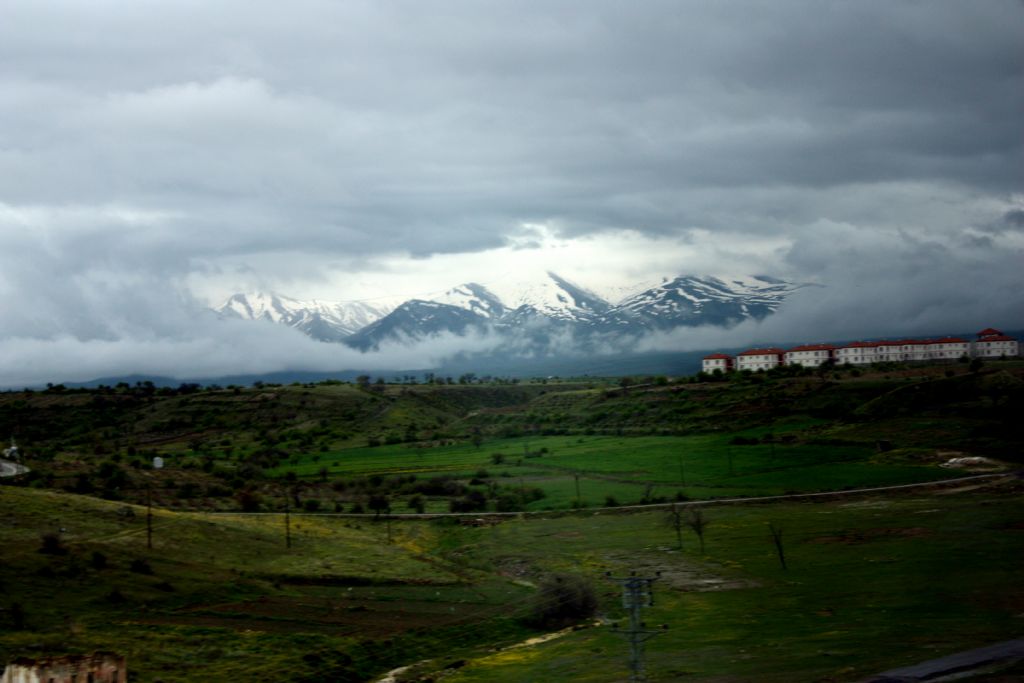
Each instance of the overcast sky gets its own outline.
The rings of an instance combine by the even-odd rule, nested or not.
[[[548,267],[599,291],[654,275],[760,273],[821,284],[763,326],[746,326],[729,339],[858,337],[1024,327],[1024,2],[1006,0],[695,2],[561,2],[223,1],[4,0],[0,19],[0,385],[135,372],[186,375],[283,369],[300,355],[306,365],[329,368],[353,362],[346,350],[314,344],[286,331],[254,344],[250,328],[219,324],[198,312],[237,290],[270,289],[300,298],[348,299],[413,296],[471,280],[483,282]],[[714,330],[651,339],[651,348],[717,345]]]

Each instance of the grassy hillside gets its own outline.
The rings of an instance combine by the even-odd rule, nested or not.
[[[288,671],[291,680],[342,680],[361,680],[393,662],[395,648],[420,647],[440,637],[448,646],[519,636],[523,627],[501,616],[502,606],[523,596],[527,589],[426,555],[420,546],[422,533],[415,529],[393,529],[390,544],[385,524],[359,524],[326,517],[304,517],[291,520],[291,548],[287,548],[283,516],[210,515],[154,510],[152,550],[147,548],[146,510],[69,494],[6,487],[0,497],[0,512],[7,522],[0,530],[0,542],[5,549],[0,575],[4,595],[0,620],[0,659],[37,652],[112,649],[127,655],[136,680],[149,681],[162,677],[174,681],[249,680]]]
[[[961,365],[766,373],[723,378],[487,384],[306,385],[161,389],[143,384],[78,391],[63,389],[0,393],[0,434],[14,433],[31,472],[0,485],[0,657],[113,649],[126,655],[137,682],[230,680],[365,681],[395,666],[415,664],[403,680],[499,681],[578,680],[610,683],[624,678],[625,644],[605,625],[571,631],[536,646],[505,648],[583,618],[540,619],[551,580],[593,585],[601,623],[623,619],[619,589],[602,575],[662,572],[647,622],[670,627],[649,644],[650,680],[857,680],[873,672],[1018,635],[1024,602],[1015,567],[1024,554],[1022,486],[1013,471],[1024,458],[1024,436],[1014,427],[1024,405],[1024,363],[1000,361],[973,373]],[[825,491],[936,480],[968,472],[938,466],[962,456],[985,456],[1000,479],[887,494],[703,507],[709,522],[704,553],[684,524],[682,549],[662,507],[628,512],[622,505]],[[466,511],[469,519],[389,518],[391,513]],[[767,525],[782,529],[787,569],[781,568]],[[153,501],[152,548],[147,546],[147,499]],[[486,512],[523,510],[540,515],[493,517]]]
[[[1018,484],[1005,492],[981,491],[826,503],[710,508],[705,555],[699,553],[696,537],[688,532],[681,552],[671,530],[664,528],[657,513],[507,523],[486,532],[466,529],[454,544],[477,566],[514,567],[525,576],[553,570],[585,572],[599,585],[605,617],[625,621],[618,587],[600,578],[606,570],[620,577],[634,570],[645,576],[663,573],[654,585],[656,606],[644,611],[647,624],[669,626],[667,631],[649,641],[647,663],[651,680],[856,681],[883,670],[1018,636],[1024,593],[1014,577],[1023,546],[1024,513]],[[448,680],[464,683],[569,679],[599,683],[625,679],[628,648],[624,640],[604,626],[580,631],[532,648],[490,654],[477,659]],[[788,570],[781,569],[768,532],[768,521],[782,528]]]
[[[0,576],[4,590],[0,656],[109,649],[127,654],[135,681],[249,680],[286,675],[291,680],[368,680],[386,668],[428,660],[406,680],[465,661],[446,681],[621,680],[625,673],[626,644],[606,626],[588,628],[534,647],[495,651],[538,633],[521,620],[531,614],[531,587],[552,573],[576,575],[596,587],[602,620],[623,619],[618,587],[602,578],[605,572],[662,576],[655,585],[656,605],[644,614],[650,624],[667,624],[668,630],[650,642],[647,660],[652,680],[821,680],[852,681],[875,671],[1018,635],[1024,595],[1015,574],[1024,545],[1021,485],[1011,481],[994,488],[808,503],[707,508],[706,550],[701,555],[696,537],[686,530],[681,551],[662,511],[508,520],[492,526],[469,527],[447,521],[392,521],[390,545],[387,524],[305,516],[292,518],[292,548],[286,548],[283,517],[155,511],[153,549],[146,550],[144,508],[126,516],[124,506],[71,494],[7,488],[0,497],[0,512],[8,522],[0,531],[5,554]],[[766,523],[782,528],[788,569],[780,568]],[[41,533],[59,533],[59,554],[42,553]]]

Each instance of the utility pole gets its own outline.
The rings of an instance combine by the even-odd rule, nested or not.
[[[147,485],[147,512],[146,516],[147,530],[147,549],[152,549],[152,519],[151,488]]]
[[[629,577],[614,578],[609,571],[606,575],[608,579],[621,585],[623,589],[623,607],[629,611],[629,629],[621,630],[617,623],[613,624],[614,632],[624,635],[630,644],[630,683],[642,683],[647,680],[644,671],[644,642],[668,629],[666,624],[657,629],[649,629],[641,619],[641,609],[654,605],[652,585],[660,576],[660,571],[653,577],[638,577],[634,571]]]
[[[686,486],[685,468],[684,466],[682,454],[678,454],[678,461],[680,473],[681,486]]]
[[[576,504],[578,508],[581,503],[580,487],[579,482],[579,473],[574,474],[576,497]]]
[[[290,519],[290,508],[289,499],[286,491],[285,506],[285,516],[286,538],[286,548],[291,548]]]

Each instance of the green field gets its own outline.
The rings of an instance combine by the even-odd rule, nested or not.
[[[323,467],[333,476],[408,475],[470,479],[483,470],[490,479],[514,492],[521,483],[544,490],[546,497],[528,504],[525,509],[559,509],[575,505],[577,478],[582,502],[593,506],[602,505],[609,495],[622,504],[637,503],[646,498],[685,496],[690,499],[735,496],[758,496],[911,483],[956,476],[932,464],[882,461],[871,447],[856,445],[780,444],[731,445],[735,437],[758,437],[756,430],[733,434],[678,437],[543,437],[486,441],[478,447],[467,443],[425,448],[402,445],[357,448],[293,457],[288,463],[271,470],[271,474],[295,473],[300,478],[314,479]],[[500,465],[494,463],[494,453],[503,455]]]
[[[427,659],[426,671],[463,659],[468,663],[445,679],[454,681],[623,680],[627,647],[607,626],[591,627],[534,647],[492,652],[537,633],[518,621],[530,612],[531,585],[550,572],[575,573],[597,586],[602,620],[623,619],[618,590],[602,574],[662,573],[647,621],[669,627],[648,646],[650,680],[855,680],[873,672],[1018,635],[1024,593],[1016,576],[1024,549],[1024,509],[1019,482],[994,488],[812,503],[709,506],[706,553],[700,556],[695,536],[687,531],[681,552],[660,511],[510,520],[479,529],[444,521],[393,521],[389,545],[386,524],[321,517],[292,517],[293,548],[285,548],[283,517],[206,515],[157,511],[153,550],[146,550],[143,508],[126,518],[118,505],[72,495],[5,488],[0,511],[9,522],[0,532],[5,554],[1,571],[7,616],[16,600],[26,616],[23,628],[0,630],[0,655],[9,657],[39,650],[84,651],[110,648],[128,655],[135,681],[243,680],[289,673],[290,680],[363,680],[388,668]],[[39,553],[39,532],[62,524],[66,556]],[[788,570],[780,568],[767,529],[768,521],[782,528]],[[128,570],[135,559],[146,559],[152,575]],[[106,567],[94,567],[93,552],[105,554]]]
[[[940,656],[948,652],[1019,636],[1024,592],[1015,578],[1024,546],[1024,505],[1012,495],[986,497],[983,505],[974,494],[862,500],[858,502],[710,508],[706,556],[696,556],[696,538],[688,536],[680,553],[670,531],[659,527],[656,515],[597,517],[507,523],[485,533],[467,531],[463,542],[474,550],[473,561],[498,565],[510,555],[544,569],[586,571],[600,584],[608,618],[623,619],[617,587],[600,579],[601,573],[664,572],[655,587],[658,600],[644,616],[650,624],[667,624],[668,631],[650,641],[647,660],[651,680],[852,681],[886,669]],[[564,679],[599,682],[624,680],[627,645],[607,628],[597,626],[536,647],[485,656],[448,680],[510,682]],[[788,570],[781,570],[765,524],[770,521],[783,528]]]

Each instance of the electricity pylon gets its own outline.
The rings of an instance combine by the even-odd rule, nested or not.
[[[656,629],[649,629],[641,619],[641,610],[654,604],[653,592],[651,586],[660,576],[661,572],[656,572],[655,577],[638,577],[634,571],[629,577],[614,578],[609,571],[606,575],[608,579],[621,585],[623,589],[623,606],[629,613],[629,629],[620,629],[617,623],[613,624],[613,631],[626,637],[630,645],[630,683],[642,683],[647,680],[644,671],[644,643],[668,628],[665,624]]]

